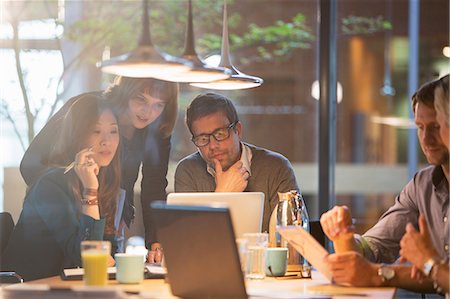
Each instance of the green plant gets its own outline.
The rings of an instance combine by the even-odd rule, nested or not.
[[[88,16],[68,28],[66,36],[70,39],[86,46],[96,44],[100,47],[108,46],[114,50],[114,55],[127,52],[136,47],[140,32],[141,21],[140,17],[141,11],[139,2],[121,3],[120,14],[117,14],[117,9],[112,6],[89,10]],[[310,48],[315,38],[312,30],[303,14],[299,13],[287,22],[279,20],[268,26],[261,26],[251,23],[243,34],[230,34],[230,44],[232,50],[247,49],[254,49],[255,57],[251,62],[278,59],[288,59],[293,50]],[[180,1],[165,1],[163,2],[155,2],[151,7],[150,24],[153,43],[162,50],[173,55],[179,55],[183,52],[186,17],[186,5],[180,5]],[[222,26],[222,1],[214,1],[200,0],[194,2],[195,28],[202,28],[202,32],[209,32],[196,39],[197,51],[201,57],[220,52],[222,38],[221,34]],[[241,26],[242,15],[235,13],[229,16],[229,22],[230,32],[234,28]],[[249,64],[250,60],[244,60],[240,62]]]
[[[392,23],[384,18],[384,17],[380,15],[376,17],[358,16],[351,15],[347,17],[344,17],[341,21],[341,29],[343,34],[347,35],[372,34],[374,33],[392,29]]]
[[[5,5],[8,12],[7,21],[11,24],[13,31],[12,47],[14,54],[19,84],[22,95],[23,109],[27,122],[27,137],[23,138],[14,116],[5,98],[1,99],[1,116],[10,122],[24,150],[34,137],[36,120],[39,115],[44,113],[44,103],[51,106],[47,119],[53,115],[64,93],[59,87],[68,71],[84,63],[93,64],[100,59],[99,55],[106,46],[111,47],[113,56],[128,52],[136,47],[141,31],[141,1],[109,1],[106,6],[104,1],[82,1],[83,18],[64,28],[64,36],[55,36],[54,41],[59,51],[63,54],[61,44],[63,38],[81,45],[79,53],[70,61],[61,54],[64,64],[64,70],[58,81],[58,87],[54,98],[50,104],[48,99],[31,99],[27,83],[27,74],[21,63],[20,54],[26,50],[21,47],[18,31],[20,22],[27,20],[52,19],[56,27],[63,25],[58,17],[58,0],[47,0],[43,1],[7,1]],[[316,38],[311,23],[304,14],[299,12],[290,20],[278,20],[264,27],[251,22],[246,28],[242,22],[244,16],[239,13],[233,13],[228,16],[230,36],[231,51],[245,51],[250,55],[241,55],[240,64],[245,64],[268,61],[288,60],[297,49],[309,49]],[[150,19],[152,39],[155,45],[164,51],[177,56],[183,52],[186,20],[187,1],[151,1],[151,12]],[[222,1],[194,0],[195,28],[200,28],[202,33],[196,40],[197,52],[203,57],[220,52],[222,40]],[[372,17],[351,15],[340,20],[343,35],[368,34],[392,29],[391,23],[382,16]],[[64,81],[65,89],[70,83],[67,77]],[[235,1],[227,1],[230,6]]]

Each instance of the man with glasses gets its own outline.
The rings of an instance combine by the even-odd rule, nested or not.
[[[239,120],[235,107],[229,99],[222,95],[213,93],[207,93],[196,97],[187,108],[186,115],[186,123],[192,135],[192,140],[198,151],[182,159],[178,164],[175,175],[175,192],[240,192],[244,191],[263,192],[265,196],[263,224],[262,231],[268,231],[270,215],[278,202],[277,192],[286,192],[292,190],[299,190],[292,166],[287,158],[278,153],[254,146],[241,141],[243,127]]]

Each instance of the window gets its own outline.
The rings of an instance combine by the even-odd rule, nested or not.
[[[408,57],[408,1],[370,1],[370,11],[366,1],[348,0],[338,1],[337,44],[337,77],[342,90],[342,98],[337,105],[336,150],[336,203],[349,205],[360,224],[361,231],[372,225],[393,202],[395,196],[408,181],[407,166],[407,127],[412,126],[408,116],[409,97],[407,93]],[[262,77],[265,83],[257,89],[222,92],[236,103],[244,129],[244,138],[247,142],[279,152],[289,158],[295,169],[298,181],[312,218],[318,218],[318,102],[312,93],[313,85],[318,79],[318,1],[278,0],[247,0],[243,1],[230,1],[228,8],[233,62],[239,70]],[[33,2],[38,12],[32,13],[29,5],[20,22],[21,60],[32,109],[42,108],[34,125],[36,134],[47,119],[48,113],[57,97],[62,101],[78,93],[105,88],[112,78],[100,72],[94,65],[100,59],[105,48],[110,49],[112,57],[135,48],[140,33],[141,9],[139,1],[110,1],[106,6],[104,1],[57,1],[68,6],[62,29],[56,1]],[[12,46],[13,29],[6,21],[1,28],[2,50],[1,95],[2,105],[18,115],[13,117],[17,132],[2,112],[2,152],[2,167],[18,166],[22,153],[21,142],[27,145],[27,132],[22,95],[19,87]],[[448,44],[448,28],[438,25],[448,23],[448,0],[429,0],[421,3],[420,39],[419,82],[422,83],[443,72],[448,66],[441,49]],[[182,1],[151,1],[151,31],[154,44],[170,54],[180,55],[184,44],[184,35],[187,6]],[[194,1],[194,23],[197,51],[202,58],[220,53],[222,11],[220,1]],[[179,105],[178,121],[173,134],[168,191],[173,190],[173,176],[176,163],[183,157],[195,151],[184,123],[185,108],[196,95],[207,91],[182,84]],[[65,74],[63,84],[58,83],[63,71],[63,57],[78,60],[70,68],[71,74]],[[395,90],[395,96],[380,92],[387,81]],[[10,180],[4,176],[5,190],[21,177]],[[60,48],[55,41],[60,40],[70,46]],[[418,148],[420,166],[426,163]],[[6,6],[7,11],[14,1]]]

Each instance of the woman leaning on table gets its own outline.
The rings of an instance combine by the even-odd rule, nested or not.
[[[445,260],[439,260],[437,252],[433,246],[430,238],[427,224],[424,217],[420,214],[419,221],[419,231],[416,231],[414,227],[409,223],[406,227],[406,232],[400,243],[401,247],[400,254],[403,260],[409,260],[414,266],[411,275],[419,280],[424,276],[429,277],[433,280],[434,288],[441,293],[446,293],[447,299],[449,294],[449,257]],[[449,150],[449,143],[450,135],[449,126],[450,122],[449,91],[449,75],[446,75],[435,82],[436,86],[434,95],[435,99],[436,118],[440,128],[440,134],[444,144]],[[449,182],[448,176],[446,181]]]
[[[115,243],[114,221],[120,185],[120,166],[118,148],[120,140],[118,122],[108,102],[93,94],[78,97],[71,106],[66,115],[60,122],[61,128],[54,149],[48,159],[49,166],[28,190],[20,217],[3,255],[4,270],[14,270],[26,280],[32,280],[61,274],[61,269],[81,266],[80,245],[81,240],[108,240]],[[115,265],[112,256],[108,264]],[[67,171],[69,165],[74,167]]]
[[[103,93],[105,97],[111,104],[118,117],[121,141],[121,156],[122,176],[121,187],[124,191],[125,202],[124,200],[121,224],[118,228],[118,234],[123,236],[123,228],[126,224],[129,227],[134,217],[134,186],[138,176],[139,168],[142,162],[141,201],[145,231],[146,245],[149,250],[148,262],[160,262],[161,257],[151,214],[150,205],[153,200],[166,200],[167,175],[170,147],[171,134],[176,120],[177,112],[178,84],[149,78],[145,79],[117,77],[114,83]],[[60,126],[61,118],[70,106],[79,96],[69,100],[50,120],[34,139],[23,158],[20,169],[23,177],[29,186],[35,180],[46,166],[49,152],[52,146],[55,134]]]

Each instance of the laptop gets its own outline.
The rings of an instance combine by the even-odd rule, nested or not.
[[[246,293],[244,279],[241,267],[230,214],[227,208],[217,208],[198,206],[166,205],[161,202],[154,202],[152,206],[152,211],[155,217],[158,238],[164,249],[165,264],[167,269],[167,275],[173,295],[183,298],[248,298]]]
[[[218,207],[216,206],[228,207],[230,211],[235,234],[238,237],[242,237],[244,233],[250,233],[261,232],[264,206],[264,193],[260,192],[206,192],[194,193],[170,193],[167,198],[167,204],[207,206]]]

